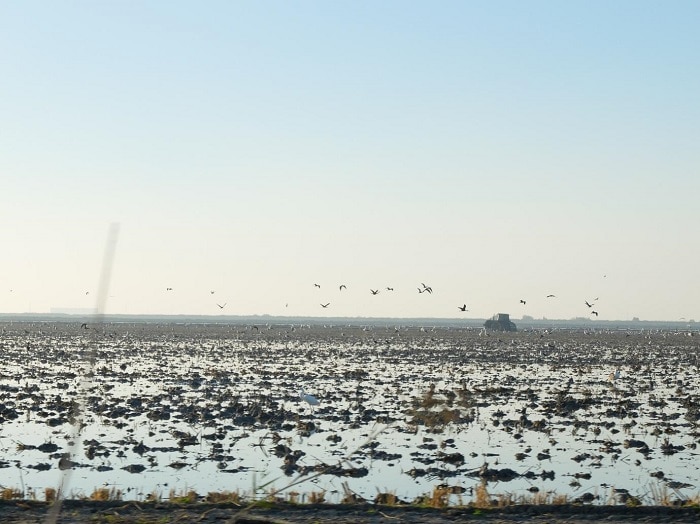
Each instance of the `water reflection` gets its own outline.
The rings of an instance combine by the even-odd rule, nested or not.
[[[539,331],[487,336],[477,330],[450,328],[422,329],[417,326],[270,326],[260,329],[242,325],[107,324],[98,331],[80,329],[80,323],[20,323],[4,324],[0,393],[0,461],[4,485],[40,495],[46,487],[57,486],[66,468],[72,471],[70,493],[79,497],[105,485],[121,490],[126,498],[139,499],[193,490],[202,495],[227,490],[260,497],[299,478],[309,479],[293,488],[299,492],[323,492],[326,501],[338,502],[349,494],[369,501],[384,492],[410,502],[440,486],[449,486],[454,498],[467,502],[477,486],[485,486],[490,494],[519,498],[556,495],[590,503],[624,502],[626,491],[648,504],[663,490],[683,499],[698,493],[698,474],[693,462],[697,454],[699,410],[698,337],[682,332],[629,333],[625,332]],[[299,397],[301,387],[321,401],[313,407]],[[85,362],[94,347],[96,359],[92,377]],[[83,423],[80,438],[73,441],[72,424]],[[76,404],[85,406],[79,418],[74,415]]]

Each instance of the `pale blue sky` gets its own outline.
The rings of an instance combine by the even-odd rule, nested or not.
[[[695,230],[700,218],[700,47],[698,2],[591,1],[413,2],[182,2],[0,1],[0,170],[2,174],[0,312],[48,311],[53,307],[93,307],[108,224],[121,224],[107,313],[257,314],[338,316],[485,317],[497,312],[553,318],[590,315],[583,301],[598,297],[599,319],[700,319],[700,243]],[[421,281],[434,287],[432,296],[416,292]]]

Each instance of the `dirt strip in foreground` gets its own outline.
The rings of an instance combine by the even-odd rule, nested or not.
[[[57,523],[64,524],[108,523],[113,524],[216,523],[261,524],[309,523],[324,524],[384,524],[397,523],[442,524],[463,522],[563,524],[630,523],[700,523],[700,507],[643,506],[639,507],[562,505],[558,506],[529,506],[523,505],[494,509],[456,508],[438,509],[392,506],[360,505],[274,505],[246,509],[231,504],[199,504],[187,505],[122,502],[64,501]],[[45,503],[30,501],[0,501],[0,523],[37,524],[45,522],[50,506]]]

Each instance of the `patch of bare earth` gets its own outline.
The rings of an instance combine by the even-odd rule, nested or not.
[[[534,506],[518,505],[494,509],[460,508],[437,509],[394,506],[360,505],[269,505],[263,507],[245,508],[230,504],[196,504],[188,505],[123,502],[65,501],[56,522],[62,524],[106,523],[113,524],[215,523],[262,524],[278,523],[357,524],[401,523],[442,524],[461,522],[515,523],[525,522],[558,524],[609,523],[700,523],[700,508],[655,506],[641,507],[560,505],[550,506],[538,505]],[[45,523],[50,509],[50,504],[32,501],[0,501],[0,522],[18,524]]]

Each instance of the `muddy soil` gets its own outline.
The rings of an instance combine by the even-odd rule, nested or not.
[[[279,505],[251,508],[225,504],[199,504],[189,505],[116,502],[64,501],[58,514],[52,519],[50,505],[32,501],[0,501],[0,523],[34,524],[54,522],[60,524],[110,523],[114,524],[216,523],[261,524],[307,523],[328,524],[361,524],[398,523],[443,524],[459,522],[576,524],[617,523],[696,523],[700,521],[700,507],[666,507],[582,506],[572,505],[550,506],[532,506],[524,505],[485,510],[472,508],[427,509],[423,508],[367,505]]]

